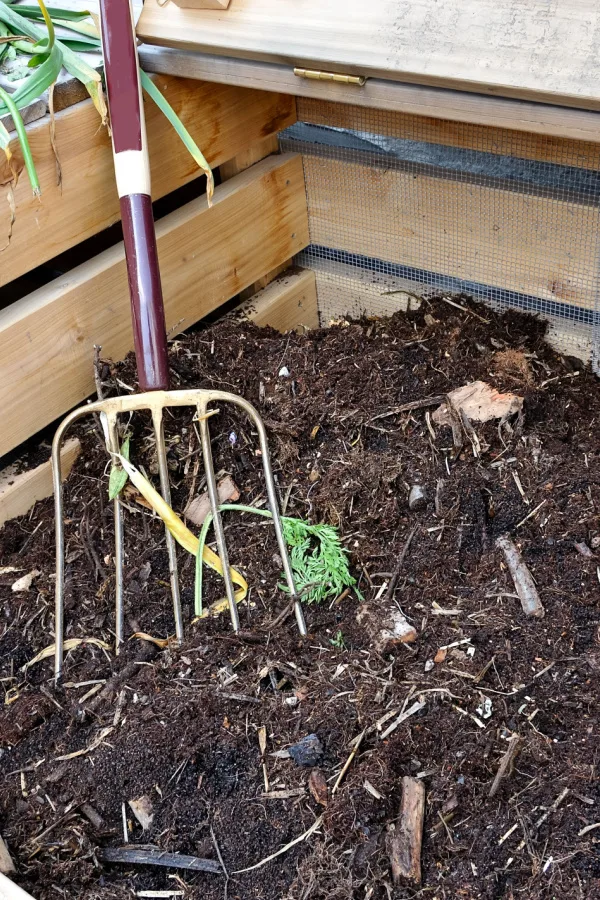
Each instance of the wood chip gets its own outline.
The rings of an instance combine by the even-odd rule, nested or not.
[[[511,393],[501,393],[484,382],[476,381],[451,391],[447,396],[447,400],[433,413],[432,418],[435,423],[441,425],[452,425],[450,405],[460,414],[461,410],[471,421],[486,422],[492,419],[506,418],[521,411],[523,406],[523,398]]]
[[[159,849],[137,849],[130,847],[123,847],[119,848],[98,848],[96,852],[97,858],[101,861],[113,864],[117,863],[147,865],[151,865],[206,872],[214,874],[222,874],[222,869],[219,861],[206,859],[174,853],[163,852]]]
[[[386,846],[392,869],[392,874],[395,885],[406,880],[418,886],[421,882],[421,856],[423,825],[425,806],[425,786],[423,782],[417,779],[407,776],[402,778],[402,799],[399,824],[395,827],[391,827],[386,840]]]
[[[320,768],[313,768],[311,771],[308,784],[310,792],[316,802],[324,807],[328,806],[328,799],[329,799],[327,783],[324,775]]]
[[[150,828],[154,819],[152,801],[148,795],[143,795],[137,799],[128,801],[128,804],[134,815],[144,831]]]
[[[210,500],[207,492],[205,492],[192,500],[186,507],[184,513],[186,518],[198,526],[202,525],[211,510]],[[218,482],[217,489],[220,503],[235,502],[240,498],[240,492],[232,478],[227,476]]]
[[[496,539],[496,547],[502,551],[512,578],[524,612],[527,616],[541,618],[546,614],[539,596],[535,583],[531,574],[516,546],[506,534]]]
[[[15,872],[15,867],[7,847],[2,837],[0,835],[0,874],[9,875]]]
[[[33,582],[41,573],[39,570],[35,569],[15,581],[12,585],[12,592],[28,592]]]

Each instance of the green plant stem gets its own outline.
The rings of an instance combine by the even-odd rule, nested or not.
[[[29,180],[32,188],[33,194],[37,197],[41,196],[41,191],[39,182],[24,123],[18,108],[10,94],[9,94],[0,86],[0,98],[11,114],[16,131],[22,150],[25,164]]]

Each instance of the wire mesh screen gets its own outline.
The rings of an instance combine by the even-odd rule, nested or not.
[[[389,314],[434,293],[467,294],[499,308],[515,308],[540,315],[549,321],[549,339],[563,352],[591,361],[600,368],[599,257],[600,145],[574,141],[301,98],[297,100],[299,122],[282,134],[282,147],[303,155],[310,224],[310,245],[296,261],[316,271],[319,308],[322,324],[345,315]]]

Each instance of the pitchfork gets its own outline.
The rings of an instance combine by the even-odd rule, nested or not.
[[[208,422],[208,408],[211,403],[232,403],[249,417],[258,433],[268,499],[286,581],[291,597],[300,634],[306,636],[306,626],[294,580],[282,527],[264,424],[253,406],[240,396],[222,391],[197,389],[170,391],[169,383],[166,328],[151,200],[150,169],[133,16],[127,0],[100,0],[102,39],[116,179],[120,203],[132,314],[135,353],[141,393],[97,401],[74,411],[63,420],[54,437],[52,454],[56,525],[55,664],[55,678],[60,680],[63,664],[65,568],[64,529],[60,450],[66,432],[73,422],[85,416],[100,414],[107,437],[107,448],[114,461],[119,452],[118,415],[150,410],[155,434],[161,494],[170,505],[170,489],[163,421],[164,407],[191,407],[197,410],[207,486],[233,630],[239,632],[240,624],[220,511]],[[124,638],[124,526],[122,509],[118,496],[114,502],[116,588],[115,649],[118,653]],[[175,540],[167,528],[166,543],[169,560],[176,640],[181,643],[184,631],[180,597]]]

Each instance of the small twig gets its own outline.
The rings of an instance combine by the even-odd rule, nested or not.
[[[514,527],[519,528],[536,515],[539,511],[547,502],[546,498],[537,506],[524,518]]]
[[[446,395],[435,395],[419,400],[413,401],[391,409],[374,417],[369,420],[370,423],[390,416],[407,412],[421,409],[440,404],[446,399]]]
[[[387,737],[404,721],[424,708],[427,704],[423,701],[416,701],[408,710],[401,712],[397,719],[380,735],[380,739],[383,740]]]
[[[384,600],[392,599],[399,577],[400,573],[404,563],[413,538],[419,526],[415,526],[410,533],[405,543],[388,584],[387,591]]]
[[[512,578],[524,612],[528,616],[540,618],[544,616],[545,612],[532,576],[517,548],[507,535],[503,535],[496,540],[496,547],[503,552],[510,574]]]
[[[312,835],[320,826],[324,816],[320,815],[309,829],[277,851],[254,865],[231,873],[235,875],[252,871],[265,865],[286,852],[294,846],[302,842]]]
[[[100,401],[104,400],[103,384],[101,378],[101,366],[100,353],[102,349],[100,345],[94,345],[94,377],[97,396]]]
[[[508,775],[512,769],[512,765],[519,749],[520,743],[520,739],[518,735],[513,735],[510,740],[509,745],[500,762],[500,764],[489,793],[490,798],[494,797],[499,789],[502,779]]]
[[[331,793],[332,797],[335,794],[339,786],[356,755],[366,733],[367,729],[365,728],[355,741],[354,746],[347,760],[339,774],[333,787]]]
[[[219,845],[217,841],[215,833],[211,824],[210,829],[211,837],[216,853],[222,868],[225,879],[224,896],[224,900],[227,900],[228,892],[229,875],[222,856]]]
[[[565,788],[554,801],[552,805],[545,810],[545,811],[533,825],[533,831],[537,832],[541,826],[547,819],[551,812],[555,811],[571,791],[567,788]],[[519,844],[516,852],[520,852],[525,847],[526,841],[524,838]]]
[[[448,298],[441,298],[443,302],[456,308],[476,318],[480,321],[485,324],[490,324],[490,320],[484,318],[472,310],[457,303],[453,301]]]

